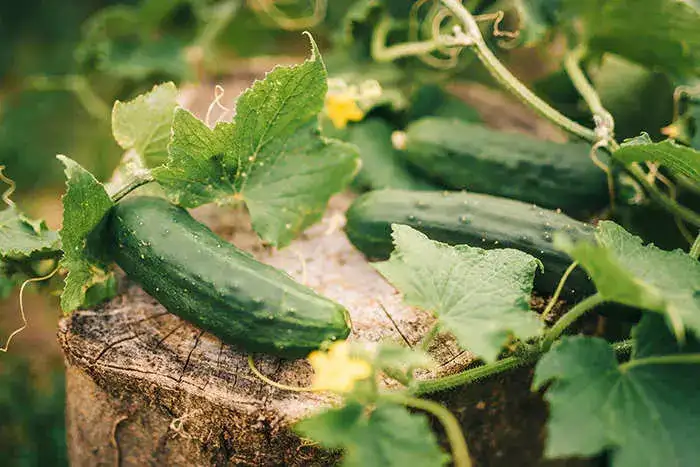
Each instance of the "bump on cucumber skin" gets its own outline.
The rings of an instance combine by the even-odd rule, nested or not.
[[[349,316],[345,308],[298,283],[285,273],[255,260],[252,256],[220,238],[205,226],[194,219],[184,210],[161,198],[135,197],[120,202],[110,213],[108,228],[113,259],[129,276],[168,310],[218,337],[225,343],[236,345],[247,351],[268,353],[287,358],[303,357],[326,341],[346,338],[350,330]]]
[[[545,271],[536,274],[534,290],[543,294],[553,293],[563,273],[573,261],[569,256],[555,249],[552,244],[554,232],[563,232],[575,240],[588,239],[593,240],[594,228],[562,214],[518,201],[486,195],[462,192],[416,192],[401,190],[381,190],[365,194],[356,199],[347,212],[346,234],[355,247],[372,259],[387,259],[393,249],[391,234],[391,223],[408,225],[428,235],[431,239],[453,245],[465,244],[486,249],[499,248],[513,248],[524,251],[541,260]],[[568,298],[584,297],[596,290],[584,271],[578,267],[567,281],[563,295]]]
[[[588,145],[577,143],[556,143],[534,139],[528,136],[492,130],[478,124],[472,124],[453,119],[435,118],[424,118],[409,126],[406,131],[406,157],[408,162],[419,168],[438,183],[453,189],[460,189],[510,198],[554,209],[559,208],[569,215],[579,218],[585,218],[606,206],[609,198],[606,176],[590,159]]]

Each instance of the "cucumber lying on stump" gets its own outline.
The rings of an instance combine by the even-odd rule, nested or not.
[[[382,190],[367,193],[357,198],[347,212],[346,234],[355,247],[372,259],[387,259],[392,251],[391,223],[408,225],[424,233],[434,240],[450,244],[466,244],[487,249],[494,248],[514,248],[528,253],[541,260],[544,266],[544,272],[536,274],[535,291],[548,295],[553,293],[563,273],[573,261],[568,255],[555,249],[552,243],[553,234],[563,232],[575,240],[593,238],[593,227],[559,213],[521,202],[487,195],[462,192],[419,192],[400,190]],[[567,297],[585,296],[595,290],[583,269],[577,268],[568,279],[564,291]]]
[[[590,159],[588,145],[576,143],[563,144],[539,140],[523,135],[492,130],[482,125],[463,122],[455,119],[433,118],[424,118],[410,125],[406,131],[406,159],[437,182],[451,188],[511,198],[553,209],[559,208],[569,215],[583,218],[606,206],[609,198],[606,176]]]
[[[350,331],[349,314],[342,306],[317,294],[274,267],[258,262],[252,256],[220,238],[205,226],[194,219],[183,209],[157,197],[135,197],[118,203],[110,214],[108,227],[113,258],[126,274],[171,312],[213,334],[226,343],[236,345],[247,351],[264,352],[287,358],[301,357],[320,347],[324,341],[346,338]]]

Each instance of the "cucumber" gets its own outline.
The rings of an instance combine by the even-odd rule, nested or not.
[[[268,353],[287,358],[301,357],[318,348],[324,341],[347,338],[350,328],[349,315],[343,307],[299,284],[285,273],[255,260],[252,256],[221,239],[205,226],[194,219],[184,210],[160,198],[143,196],[127,199],[117,204],[110,214],[108,222],[112,259],[137,283],[171,312],[220,338],[224,343],[233,344],[247,351]]]
[[[532,204],[486,195],[462,192],[420,192],[400,190],[382,190],[367,193],[357,198],[347,212],[346,234],[355,247],[371,259],[387,259],[393,248],[391,237],[391,223],[408,225],[424,233],[434,240],[450,244],[464,244],[484,248],[514,248],[528,253],[541,260],[545,270],[535,276],[535,291],[547,295],[554,291],[563,273],[572,262],[568,255],[555,249],[552,243],[552,236],[557,232],[564,232],[574,240],[587,239],[593,240],[594,227],[556,212],[543,209]],[[595,291],[592,284],[583,270],[578,267],[566,282],[566,297],[584,296]]]
[[[596,166],[589,157],[589,148],[586,144],[572,143],[563,144],[537,140],[527,136],[492,130],[478,124],[472,124],[453,119],[426,118],[409,125],[406,131],[406,159],[437,182],[453,189],[461,189],[515,199],[553,209],[559,208],[571,216],[585,217],[606,206],[608,202],[606,174]]]

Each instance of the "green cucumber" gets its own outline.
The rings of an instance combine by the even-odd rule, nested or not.
[[[419,192],[400,190],[381,190],[367,193],[357,198],[347,212],[346,234],[355,247],[371,259],[387,259],[393,248],[391,237],[391,223],[408,225],[424,233],[434,240],[450,244],[464,244],[484,248],[514,248],[528,253],[541,260],[545,271],[536,275],[535,290],[542,294],[552,294],[563,273],[572,262],[568,255],[555,249],[552,243],[552,236],[557,232],[563,232],[574,240],[593,239],[593,227],[556,212],[513,200],[486,195],[462,192]],[[570,277],[566,284],[565,295],[569,297],[584,295],[593,291],[592,284],[583,270],[578,268]]]
[[[326,341],[346,338],[349,333],[349,315],[343,307],[294,281],[289,275],[268,265],[260,263],[247,253],[224,241],[205,226],[194,219],[184,210],[160,198],[143,196],[127,199],[117,204],[110,214],[108,228],[113,259],[130,277],[171,312],[220,338],[224,343],[236,345],[247,351],[268,353],[287,358],[301,357],[318,348]]]
[[[546,208],[555,209],[560,208],[570,216],[585,217],[606,206],[608,202],[608,191],[605,173],[594,164],[589,156],[589,148],[586,144],[572,143],[563,144],[538,140],[522,135],[492,130],[478,124],[471,124],[454,119],[426,118],[409,125],[406,131],[406,159],[437,182],[451,188],[495,195],[537,204]]]

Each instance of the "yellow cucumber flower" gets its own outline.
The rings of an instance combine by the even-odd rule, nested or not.
[[[364,117],[364,113],[353,97],[347,94],[329,94],[326,98],[325,105],[326,113],[335,127],[339,129],[345,129],[349,121],[356,122],[361,121]]]
[[[332,391],[338,393],[351,392],[356,382],[369,378],[372,373],[372,367],[367,361],[350,355],[350,347],[345,340],[331,344],[327,352],[317,351],[312,352],[307,358],[314,370],[312,385],[313,389]]]

